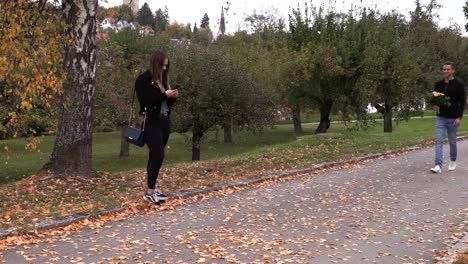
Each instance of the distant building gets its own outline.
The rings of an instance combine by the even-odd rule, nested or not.
[[[130,6],[132,11],[133,11],[134,14],[138,14],[137,13],[139,9],[139,0],[123,0],[123,4],[126,5]]]
[[[102,28],[104,30],[113,30],[113,31],[117,29],[117,25],[115,19],[111,17],[106,17],[102,22],[98,22],[98,27]]]
[[[191,44],[191,40],[186,38],[181,38],[179,39],[170,39],[170,41],[173,47],[186,48],[188,48]]]
[[[122,20],[117,22],[116,29],[117,32],[121,31],[125,29],[129,29],[134,30],[136,29],[136,25],[135,27],[134,23],[126,21],[127,20]]]
[[[149,26],[146,25],[144,26],[139,27],[139,33],[142,35],[148,36],[149,35],[154,35],[155,33],[155,31]]]

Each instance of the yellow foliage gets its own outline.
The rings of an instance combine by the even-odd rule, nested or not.
[[[31,103],[50,106],[50,101],[61,94],[61,90],[65,77],[63,68],[64,52],[63,47],[67,40],[62,35],[64,23],[60,13],[55,10],[51,1],[43,0],[34,1],[24,0],[8,1],[0,1],[0,32],[5,33],[0,35],[0,79],[7,84],[6,92],[22,99],[15,108],[31,110],[35,106]],[[9,125],[13,125],[18,117],[17,113],[10,113],[11,119]]]

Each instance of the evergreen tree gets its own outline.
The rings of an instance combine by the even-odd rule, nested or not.
[[[136,20],[139,24],[143,26],[144,25],[152,26],[154,21],[154,18],[151,10],[148,4],[146,2],[138,12],[136,19]]]
[[[468,19],[468,1],[467,1],[464,7],[464,13],[466,18]],[[465,26],[466,31],[468,32],[468,22]]]
[[[128,5],[122,5],[118,7],[118,14],[117,16],[118,20],[124,20],[129,22],[133,22],[134,20],[134,15],[132,11],[130,6]]]
[[[208,13],[205,13],[201,21],[200,27],[203,28],[209,28],[209,20],[210,20],[207,14]]]
[[[169,23],[169,20],[167,6],[163,12],[160,8],[156,11],[155,16],[155,21],[154,28],[156,32],[161,32],[166,30]]]
[[[193,29],[194,34],[196,32],[198,32],[197,22],[196,24],[195,22]]]

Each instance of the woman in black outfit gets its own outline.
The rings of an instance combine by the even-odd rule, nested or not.
[[[149,149],[149,157],[147,165],[147,190],[143,197],[146,200],[152,202],[157,205],[162,201],[168,198],[156,187],[156,183],[162,163],[164,159],[164,149],[167,143],[170,132],[170,115],[171,107],[178,96],[178,89],[170,89],[169,80],[169,71],[170,65],[168,56],[164,53],[160,51],[156,51],[151,57],[149,70],[138,76],[135,85],[136,92],[140,107],[140,114],[146,112],[147,116],[145,131],[145,142]]]

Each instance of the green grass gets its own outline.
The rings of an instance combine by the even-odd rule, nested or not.
[[[315,147],[325,144],[340,145],[340,153],[328,153],[329,157],[320,157],[330,160],[349,157],[350,155],[366,153],[375,153],[417,144],[434,138],[435,132],[433,118],[426,119],[414,119],[408,122],[403,122],[394,127],[394,133],[383,133],[383,128],[381,123],[366,131],[349,131],[343,124],[333,124],[325,135],[313,135],[316,125],[304,124],[305,136],[300,140],[296,140],[293,133],[292,126],[288,124],[278,125],[261,133],[240,132],[234,134],[234,144],[223,144],[222,131],[210,133],[204,141],[201,148],[201,154],[202,160],[210,160],[264,153],[276,149],[282,149],[295,148],[307,145]],[[1,163],[0,178],[0,184],[17,181],[39,171],[48,158],[53,146],[54,137],[41,137],[40,151],[29,151],[24,148],[26,140],[22,139],[17,139],[0,141],[0,159]],[[110,132],[108,133],[94,133],[93,166],[98,171],[118,172],[145,168],[147,159],[147,148],[130,147],[130,157],[122,159],[118,158],[120,146],[119,132]],[[182,162],[191,162],[191,145],[183,135],[173,133],[170,138],[166,152],[166,164],[172,164]],[[468,124],[462,122],[458,135],[468,135]],[[4,152],[5,145],[12,150],[8,153]],[[316,157],[311,157],[310,162],[314,161]]]
[[[301,122],[304,123],[312,123],[319,122],[320,120],[320,114],[318,113],[311,113],[306,116],[301,118]],[[423,116],[426,117],[433,117],[437,114],[432,110],[427,110],[423,112]],[[341,122],[342,120],[342,116],[340,115],[332,115],[331,114],[330,119],[333,123],[333,121]],[[375,119],[381,119],[383,118],[382,114],[375,112],[377,113],[371,113],[370,116]],[[290,120],[280,120],[282,121],[277,121],[277,124],[290,124],[293,122]],[[420,117],[419,113],[414,115],[416,117]]]

